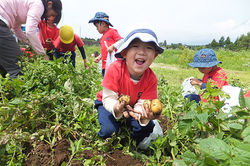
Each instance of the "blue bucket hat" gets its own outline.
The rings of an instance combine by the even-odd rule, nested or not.
[[[148,29],[135,29],[127,35],[127,36],[120,45],[120,46],[117,51],[115,55],[118,58],[122,58],[121,52],[128,47],[131,42],[135,39],[137,38],[141,40],[143,42],[153,42],[155,44],[156,50],[159,54],[163,53],[164,49],[159,46],[157,37],[155,33],[152,30]]]
[[[109,25],[113,27],[113,26],[109,21],[109,17],[106,13],[102,12],[97,12],[94,17],[93,19],[92,17],[91,21],[90,19],[88,23],[93,23],[97,21],[103,21],[109,24]]]
[[[215,53],[212,49],[205,48],[200,50],[196,53],[195,54],[193,58],[193,62],[188,64],[190,65],[189,66],[196,68],[208,67],[212,67],[220,63],[223,63],[220,61],[218,61]]]

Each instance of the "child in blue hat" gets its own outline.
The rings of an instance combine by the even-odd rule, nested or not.
[[[122,39],[117,30],[113,28],[109,28],[114,26],[109,22],[109,17],[106,13],[102,12],[97,12],[94,17],[89,22],[89,23],[93,23],[96,27],[98,32],[103,35],[100,40],[101,50],[101,54],[97,57],[95,58],[95,62],[98,63],[102,58],[102,73],[103,77],[105,73],[106,62],[108,53],[108,49],[109,47],[113,48],[113,44],[115,43],[119,44],[116,42]],[[109,51],[110,52],[114,51],[113,50]]]
[[[214,50],[206,48],[200,50],[194,55],[192,63],[189,63],[189,66],[196,68],[198,68],[199,71],[204,74],[203,78],[202,80],[195,78],[190,79],[190,84],[193,85],[199,86],[202,89],[206,89],[206,84],[210,79],[212,84],[212,85],[217,86],[215,87],[221,88],[226,85],[228,85],[227,78],[225,71],[220,67],[216,66],[220,63],[223,63],[220,61],[218,61],[215,53]],[[207,100],[202,99],[201,96],[201,95],[192,94],[188,94],[190,95],[186,95],[185,98],[190,98],[190,101],[194,100],[198,103],[201,100],[205,102]]]
[[[115,56],[119,59],[112,63],[111,63],[107,70],[102,83],[103,89],[102,91],[98,92],[96,101],[95,102],[95,108],[98,109],[98,118],[101,128],[98,134],[100,137],[105,138],[109,137],[114,133],[118,134],[119,126],[119,121],[123,116],[127,118],[126,120],[128,125],[132,130],[132,136],[136,141],[137,145],[146,137],[148,137],[152,132],[155,125],[152,120],[159,118],[160,115],[156,115],[143,107],[143,102],[148,99],[157,99],[157,79],[154,73],[149,67],[157,56],[164,51],[158,44],[157,38],[154,32],[148,29],[137,29],[128,34],[128,35],[122,42]],[[130,102],[127,106],[124,101],[119,101],[120,95],[126,95],[130,96]]]

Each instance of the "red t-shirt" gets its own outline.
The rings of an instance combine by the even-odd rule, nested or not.
[[[156,99],[157,97],[157,80],[156,76],[153,71],[149,68],[143,73],[143,75],[138,83],[134,83],[131,79],[129,74],[125,60],[118,60],[110,64],[110,65],[105,74],[104,78],[102,82],[102,86],[119,94],[118,95],[118,96],[123,95],[128,95],[131,97],[130,104],[132,107],[138,100],[139,99]],[[102,102],[102,91],[101,91],[97,93],[97,99]]]
[[[211,72],[207,74],[204,74],[202,81],[202,82],[207,83],[208,80],[211,79],[213,84],[220,88],[221,88],[226,85],[228,85],[227,78],[225,71],[220,67],[217,68]]]
[[[226,85],[228,85],[227,78],[225,71],[220,67],[217,68],[211,72],[207,74],[204,74],[202,81],[202,82],[207,83],[209,79],[211,79],[211,83],[216,86],[216,87],[221,88]],[[208,101],[204,99],[202,97],[203,94],[201,94],[200,97],[201,97],[201,101],[206,102]],[[218,97],[214,100],[219,100],[219,96],[216,96]]]
[[[102,61],[102,69],[105,69],[106,63],[106,61],[108,53],[106,45],[107,44],[108,47],[115,43],[119,40],[123,38],[119,35],[119,34],[117,30],[112,28],[109,28],[108,30],[103,33],[103,35],[100,40],[101,49]],[[106,44],[105,43],[106,41]]]
[[[59,35],[59,30],[56,26],[55,24],[53,27],[50,27],[47,23],[46,25],[45,20],[41,20],[38,25],[39,31],[39,38],[43,47],[48,49],[47,50],[49,51],[53,49],[54,49],[54,47],[53,43],[57,38]],[[51,44],[46,44],[46,40],[49,38],[50,38],[52,42]]]
[[[54,44],[55,48],[59,50],[61,52],[65,53],[69,51],[75,51],[75,45],[79,46],[78,47],[78,48],[83,46],[84,44],[80,37],[78,35],[74,34],[74,39],[71,43],[67,44],[62,43],[60,39],[60,35],[55,41]]]

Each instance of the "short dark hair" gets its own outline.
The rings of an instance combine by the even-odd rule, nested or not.
[[[42,16],[41,15],[41,20],[45,20],[47,23],[48,18],[47,17],[48,6],[48,2],[51,1],[52,3],[52,8],[57,14],[55,18],[54,23],[58,24],[61,18],[62,5],[61,0],[41,0],[44,6],[44,12]]]

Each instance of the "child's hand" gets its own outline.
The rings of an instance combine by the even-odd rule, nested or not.
[[[201,86],[202,85],[202,81],[200,81],[200,80],[196,78],[192,78],[190,81],[191,86],[192,85],[196,85]]]
[[[146,105],[143,107],[143,110],[141,118],[142,121],[145,119],[151,120],[158,119],[161,117],[161,111],[160,114],[155,114],[149,109],[149,105],[148,104],[144,104]]]
[[[46,38],[46,44],[48,44],[48,45],[52,43],[52,41],[49,37],[47,40]]]
[[[107,48],[107,51],[111,54],[115,49],[115,48],[112,44],[111,46]]]
[[[123,114],[125,118],[129,118],[130,116],[137,120],[138,120],[138,117],[134,114],[137,113],[141,114],[141,113],[134,110],[130,105],[126,105],[126,101],[122,100],[124,101],[118,101],[114,106],[114,111],[116,116],[118,117],[122,115]]]
[[[101,60],[102,56],[100,54],[99,56],[95,58],[94,62],[97,63]]]

